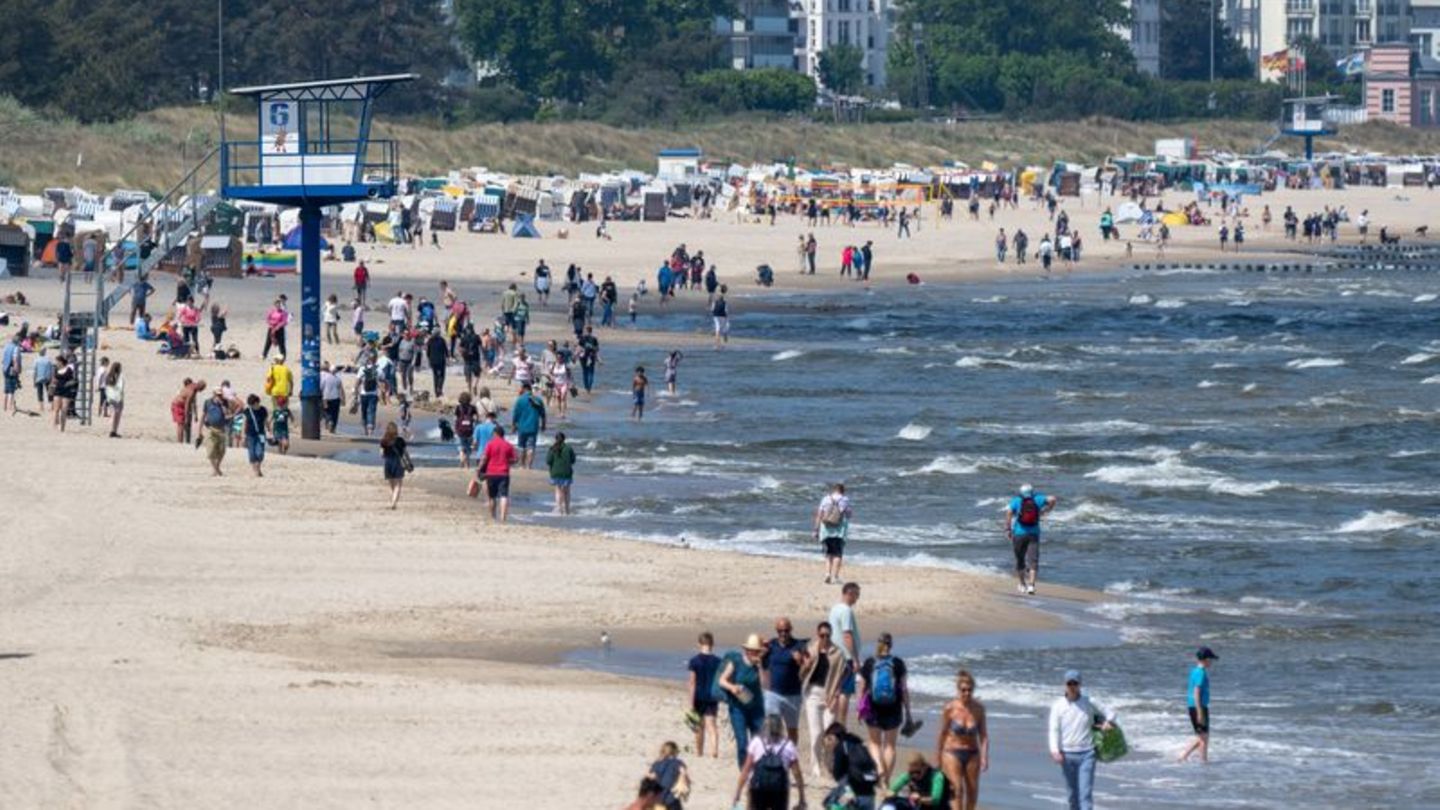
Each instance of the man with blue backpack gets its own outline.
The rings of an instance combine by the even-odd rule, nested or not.
[[[1057,498],[1036,492],[1030,484],[1024,484],[1017,495],[1011,499],[1006,509],[1006,531],[1011,541],[1015,559],[1018,591],[1022,595],[1035,593],[1035,586],[1038,572],[1039,547],[1041,532],[1041,518],[1050,512],[1058,502]]]

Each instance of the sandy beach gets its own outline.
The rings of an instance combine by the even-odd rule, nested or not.
[[[389,512],[380,471],[322,457],[355,442],[331,439],[267,458],[265,478],[251,477],[241,450],[231,449],[224,478],[212,479],[201,452],[175,442],[167,405],[185,377],[230,380],[241,393],[261,391],[262,314],[277,293],[299,298],[295,277],[216,281],[213,300],[227,306],[240,361],[169,361],[125,330],[122,310],[99,353],[124,364],[127,380],[123,439],[107,438],[108,422],[57,433],[41,416],[0,416],[6,488],[0,568],[0,702],[12,728],[0,750],[0,805],[29,808],[242,807],[618,807],[627,802],[662,740],[688,743],[682,691],[671,684],[556,667],[567,651],[596,645],[603,629],[621,646],[686,650],[699,630],[712,629],[725,650],[785,614],[806,634],[836,598],[815,562],[686,549],[519,524],[496,528],[463,496],[463,472],[423,468],[408,482],[398,511]],[[441,250],[362,246],[381,302],[399,289],[434,298],[445,278],[489,321],[506,283],[528,287],[530,269],[543,257],[560,277],[571,261],[600,278],[612,274],[626,295],[678,244],[703,251],[732,290],[736,340],[766,340],[745,329],[746,297],[792,290],[860,290],[835,276],[841,246],[875,241],[875,284],[901,284],[908,271],[936,284],[1021,272],[992,260],[994,232],[1024,227],[1036,245],[1048,219],[1028,202],[989,221],[925,219],[908,241],[875,227],[818,229],[820,273],[799,276],[795,242],[811,230],[784,216],[776,227],[725,220],[612,225],[613,240],[597,240],[586,225],[542,225],[542,241],[445,232]],[[1014,600],[1007,579],[917,567],[855,567],[849,573],[866,588],[858,611],[865,631],[941,635],[1046,629],[1059,621]],[[1382,225],[1405,237],[1433,217],[1425,190],[1359,188],[1342,192],[1282,191],[1249,201],[1247,255],[1274,255],[1294,248],[1279,237],[1286,204],[1303,216],[1328,204],[1370,212],[1372,242]],[[1096,224],[1103,206],[1090,199],[1062,204],[1087,240],[1081,273],[1156,259],[1153,246],[1100,241]],[[34,325],[53,321],[61,302],[53,270],[0,282],[0,295],[23,290],[31,305],[0,308]],[[722,807],[734,789],[734,766],[726,750],[719,760],[689,758],[697,807]],[[1176,227],[1166,262],[1222,261],[1214,228]],[[709,338],[625,329],[601,332],[602,347],[622,342],[655,347],[706,346]],[[530,344],[567,333],[554,302],[532,325]],[[348,301],[351,266],[326,262],[325,289]],[[777,287],[764,292],[751,281],[756,264],[775,267]],[[691,292],[670,305],[703,313],[703,297]],[[1050,598],[1088,600],[1094,593],[1050,587]],[[155,278],[157,306],[171,298],[170,277]],[[34,408],[28,355],[21,403]],[[579,437],[588,430],[582,411],[564,429]],[[1263,232],[1259,212],[1268,203],[1276,222]],[[653,292],[641,305],[640,327],[655,304]],[[486,381],[506,405],[514,394]],[[349,344],[325,356],[351,359]],[[1168,208],[1191,198],[1172,193]],[[520,483],[543,486],[537,472]]]

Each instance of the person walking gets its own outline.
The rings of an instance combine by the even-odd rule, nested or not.
[[[571,492],[574,475],[574,466],[577,459],[575,450],[566,440],[565,432],[557,432],[553,442],[547,453],[546,462],[551,484],[554,489],[555,505],[554,510],[556,514],[566,516],[571,515]]]
[[[837,722],[846,723],[850,699],[855,693],[856,670],[860,661],[861,638],[854,607],[860,597],[861,588],[856,582],[848,582],[842,588],[841,600],[830,609],[828,620],[835,635],[834,641],[839,646],[845,661],[836,714]]]
[[[355,404],[351,408],[358,408],[361,417],[363,434],[368,437],[375,433],[380,387],[380,371],[372,353],[367,351],[364,355],[356,379]]]
[[[860,250],[861,259],[863,264],[861,276],[861,280],[868,282],[873,268],[873,242],[867,240]]]
[[[1058,502],[1058,498],[1036,492],[1031,484],[1025,484],[1020,487],[1018,494],[1010,500],[1006,510],[1006,531],[1011,543],[1016,565],[1017,589],[1020,594],[1034,595],[1038,571],[1042,518],[1051,511]]]
[[[18,392],[20,388],[23,369],[22,359],[23,353],[21,335],[17,331],[6,344],[0,359],[0,376],[3,376],[3,412],[14,414],[18,411]]]
[[[319,380],[325,421],[328,432],[332,434],[336,432],[341,411],[344,404],[344,386],[339,376],[333,371],[329,361],[325,361],[322,366]]]
[[[711,742],[711,758],[719,758],[719,739],[717,718],[720,695],[715,685],[722,659],[713,654],[714,638],[712,633],[705,631],[698,636],[698,651],[687,663],[688,691],[691,701],[691,722],[696,735],[695,752],[698,757],[704,757],[707,737]]]
[[[739,651],[730,651],[723,656],[719,675],[716,682],[726,699],[732,729],[736,742],[737,767],[744,768],[750,738],[759,732],[764,716],[764,703],[762,695],[761,662],[765,644],[759,635],[751,633]]]
[[[212,467],[213,476],[218,477],[223,475],[221,467],[226,452],[229,428],[235,410],[226,396],[223,386],[215,389],[211,398],[205,402],[200,414],[201,425],[205,431],[203,439],[206,450],[206,456]]]
[[[1096,759],[1093,731],[1099,717],[1101,730],[1107,731],[1114,727],[1115,714],[1096,704],[1082,692],[1082,677],[1078,669],[1065,672],[1065,692],[1053,702],[1049,712],[1048,729],[1048,745],[1052,760],[1061,766],[1066,783],[1070,810],[1093,810],[1093,787]]]
[[[516,432],[522,466],[528,469],[532,468],[539,434],[546,429],[547,416],[544,401],[533,393],[532,385],[527,382],[522,384],[520,393],[511,409],[512,431]]]
[[[228,308],[224,307],[217,303],[212,303],[210,307],[210,328],[214,344],[213,350],[218,353],[221,348],[222,339],[228,328]]]
[[[404,478],[407,472],[413,471],[413,464],[409,457],[405,439],[399,435],[399,429],[394,421],[387,423],[380,442],[380,449],[383,461],[385,479],[390,489],[390,509],[396,509],[401,492]]]
[[[1210,717],[1209,705],[1210,701],[1210,686],[1209,669],[1220,658],[1209,646],[1201,646],[1195,655],[1196,661],[1190,673],[1186,692],[1187,710],[1195,738],[1179,757],[1180,762],[1186,762],[1191,755],[1198,753],[1202,764],[1208,764],[1208,757]]]
[[[424,345],[426,358],[432,373],[433,396],[435,400],[440,400],[443,396],[444,385],[448,359],[448,347],[447,342],[439,329],[431,331]]]
[[[586,394],[590,394],[594,385],[596,368],[600,361],[600,343],[593,333],[593,327],[587,326],[584,333],[577,342],[577,352],[581,373],[581,381]]]
[[[517,452],[514,446],[505,439],[505,430],[499,425],[494,425],[491,429],[491,437],[484,447],[476,467],[476,478],[483,476],[489,512],[492,519],[504,523],[508,521],[510,472],[517,459]]]
[[[817,781],[820,777],[824,753],[821,744],[825,729],[835,722],[841,694],[840,689],[845,670],[845,658],[839,647],[832,642],[833,630],[828,620],[817,625],[815,637],[806,645],[805,657],[800,669],[799,678],[803,686],[803,715],[809,733],[811,761],[811,774]]]
[[[874,656],[866,659],[860,671],[862,719],[867,728],[871,755],[879,766],[881,782],[887,785],[890,781],[896,760],[896,749],[900,730],[910,722],[911,714],[906,665],[903,659],[893,654],[893,640],[890,633],[884,632],[877,639]]]
[[[473,404],[471,394],[467,391],[460,394],[454,412],[454,432],[456,445],[459,452],[461,469],[469,469],[471,459],[474,450],[475,430],[480,418],[479,409]]]
[[[956,678],[956,696],[943,707],[939,723],[940,727],[937,740],[936,759],[948,780],[955,788],[955,807],[959,810],[975,810],[978,799],[978,786],[980,774],[988,770],[989,758],[989,744],[987,720],[984,705],[974,698],[976,681],[968,671],[961,669]]]
[[[256,476],[263,477],[262,467],[266,449],[266,427],[269,421],[269,414],[266,408],[261,405],[261,399],[256,395],[252,394],[247,397],[246,406],[242,413],[244,428],[244,436],[248,459]]]
[[[845,543],[848,535],[848,527],[853,511],[850,499],[846,496],[844,483],[835,483],[821,500],[814,515],[814,533],[817,540],[823,544],[826,561],[825,584],[840,583]]]
[[[353,270],[353,284],[357,300],[359,307],[364,308],[366,305],[367,292],[370,285],[371,277],[369,270],[362,259]]]
[[[805,784],[795,744],[785,736],[785,725],[781,716],[767,715],[757,736],[750,740],[742,761],[734,798],[734,806],[739,806],[743,794],[748,790],[748,810],[789,810],[790,781],[793,777],[799,800],[798,807],[805,807]]]
[[[50,358],[46,347],[42,346],[37,350],[37,356],[32,369],[33,379],[38,404],[42,409],[48,405],[53,395],[53,381],[56,367],[54,361]]]
[[[286,404],[293,391],[293,374],[285,363],[285,356],[281,354],[272,359],[272,363],[267,373],[264,385],[265,394],[272,399],[272,406],[278,409]]]
[[[632,379],[632,405],[631,416],[633,420],[638,421],[643,420],[648,380],[643,366],[637,366]]]
[[[282,357],[288,355],[285,328],[291,319],[282,297],[275,300],[273,306],[266,314],[266,327],[267,331],[261,356],[262,361],[268,357],[273,345]]]
[[[714,344],[716,349],[720,349],[724,344],[728,344],[728,340],[730,332],[730,323],[727,300],[725,296],[728,286],[722,285],[710,305],[710,313],[712,317],[714,326]]]
[[[65,432],[69,416],[79,390],[79,383],[75,366],[63,352],[57,358],[54,387],[53,414],[52,422],[61,432]]]
[[[802,697],[802,684],[799,673],[804,666],[807,648],[805,639],[796,639],[793,634],[793,625],[788,618],[780,617],[775,621],[775,637],[767,642],[761,658],[764,671],[762,680],[764,707],[766,715],[779,715],[784,722],[790,741],[798,743]]]
[[[124,407],[125,381],[121,362],[113,362],[102,380],[102,384],[111,413],[111,429],[108,435],[112,438],[120,438],[119,428]]]

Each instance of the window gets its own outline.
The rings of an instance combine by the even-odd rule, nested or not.
[[[1429,125],[1434,123],[1434,116],[1432,107],[1433,101],[1433,92],[1429,90],[1421,90],[1419,93],[1419,115],[1420,123],[1424,125]]]
[[[1392,114],[1395,112],[1395,91],[1392,89],[1382,89],[1381,102],[1382,112]]]
[[[1369,20],[1357,20],[1355,24],[1355,39],[1356,43],[1369,43],[1371,39],[1371,24]]]
[[[851,30],[849,21],[839,21],[839,42],[847,45],[851,43],[851,38],[850,36]]]

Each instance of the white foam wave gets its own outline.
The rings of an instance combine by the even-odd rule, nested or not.
[[[1002,358],[968,355],[955,360],[954,365],[959,368],[980,369],[1008,369],[1034,371],[1071,371],[1089,367],[1086,363],[1073,362],[1067,363],[1048,363],[1019,361]]]
[[[1401,361],[1401,365],[1417,365],[1427,363],[1435,359],[1440,356],[1432,353],[1415,353],[1410,355]]]
[[[1158,309],[1177,309],[1187,306],[1187,302],[1181,299],[1163,298],[1158,300],[1154,303],[1154,307]]]
[[[911,349],[903,346],[897,347],[882,347],[875,349],[875,354],[886,355],[910,355],[914,353]]]
[[[1438,296],[1434,293],[1419,294],[1413,298],[1413,303],[1428,303],[1436,301]]]
[[[896,438],[912,441],[922,441],[928,437],[933,431],[932,427],[916,423],[909,423],[899,431]]]
[[[1292,360],[1285,365],[1289,368],[1299,370],[1315,368],[1326,368],[1344,366],[1346,361],[1336,358],[1331,358],[1322,357],[1318,358],[1309,358]]]
[[[971,462],[961,457],[953,455],[941,455],[918,469],[899,473],[903,477],[932,474],[965,475],[976,474],[980,469],[980,463]]]
[[[1213,493],[1249,497],[1257,496],[1282,486],[1280,481],[1250,482],[1240,481],[1204,468],[1187,465],[1174,457],[1161,460],[1151,465],[1106,465],[1086,474],[1087,478],[1117,485],[1166,490],[1202,489]]]
[[[1156,302],[1154,298],[1146,294],[1134,294],[1127,299],[1127,303],[1134,305],[1150,305]]]
[[[1347,534],[1354,533],[1382,533],[1409,527],[1421,522],[1419,518],[1401,512],[1390,510],[1382,511],[1367,511],[1357,518],[1347,522],[1335,529],[1335,533]]]
[[[1202,380],[1197,384],[1196,388],[1205,389],[1215,387],[1222,384],[1215,381],[1209,380]]]
[[[791,349],[778,352],[771,357],[771,361],[784,361],[799,358],[805,354],[804,350]]]
[[[1435,375],[1421,380],[1421,384],[1440,384],[1440,375]]]
[[[1258,389],[1258,383],[1248,383],[1242,387],[1242,392],[1247,393],[1252,393]]]

